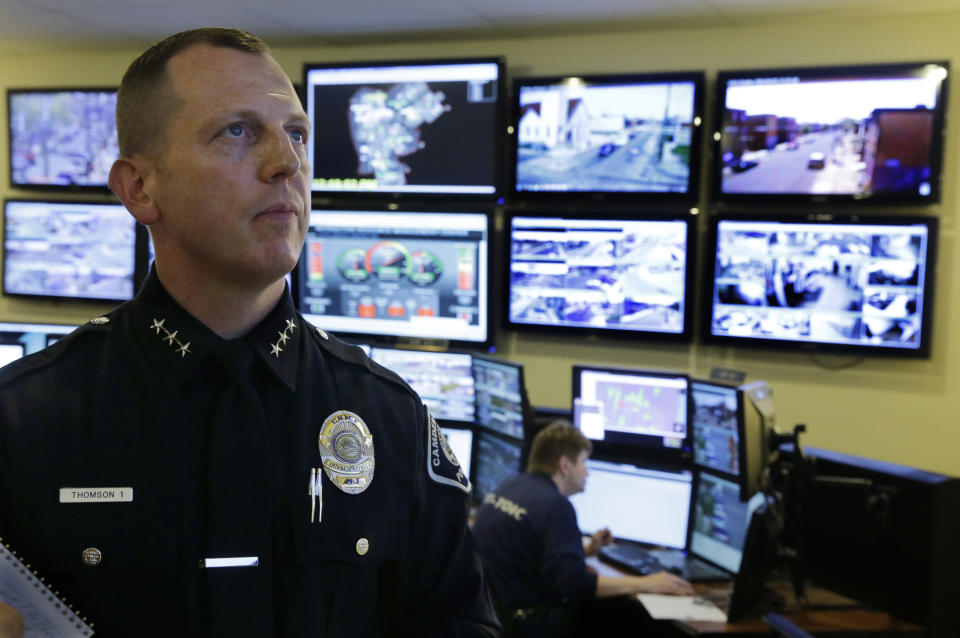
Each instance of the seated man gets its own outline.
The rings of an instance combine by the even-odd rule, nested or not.
[[[574,629],[573,619],[581,608],[595,599],[645,592],[692,595],[691,585],[673,574],[662,572],[646,576],[606,577],[592,572],[585,563],[585,556],[595,554],[599,547],[612,541],[609,530],[598,531],[584,549],[574,509],[568,497],[584,490],[587,476],[586,460],[593,447],[581,432],[565,421],[550,424],[534,438],[526,473],[513,477],[488,496],[476,515],[474,534],[490,575],[504,616],[516,636],[564,636]]]

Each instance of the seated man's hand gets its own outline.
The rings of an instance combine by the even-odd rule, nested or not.
[[[586,556],[592,556],[596,555],[601,547],[611,544],[613,541],[613,536],[609,528],[604,528],[592,534],[590,541],[584,548]]]
[[[645,581],[643,591],[647,593],[656,593],[674,595],[693,595],[694,591],[692,585],[684,579],[669,572],[662,571],[646,576],[640,578]]]
[[[0,638],[23,638],[23,620],[19,613],[12,607],[4,603],[0,602]]]

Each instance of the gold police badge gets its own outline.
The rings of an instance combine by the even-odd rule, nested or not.
[[[373,439],[368,427],[358,415],[350,411],[340,410],[330,415],[324,420],[319,436],[319,447],[324,471],[331,482],[340,489],[349,494],[357,494],[362,492],[369,486],[373,479],[375,464]]]

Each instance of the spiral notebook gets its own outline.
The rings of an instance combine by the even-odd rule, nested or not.
[[[14,607],[24,618],[24,638],[75,638],[93,636],[93,630],[35,574],[0,540],[0,600]]]

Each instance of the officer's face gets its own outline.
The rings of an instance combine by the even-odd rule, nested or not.
[[[585,491],[588,470],[586,466],[586,461],[588,457],[588,452],[584,450],[580,452],[575,463],[571,464],[570,469],[569,483],[570,487],[570,495]]]
[[[303,244],[310,208],[309,173],[306,149],[309,124],[288,78],[272,57],[199,44],[176,55],[168,63],[169,82],[182,102],[170,116],[159,157],[151,160],[155,169],[144,178],[144,189],[151,195],[159,217],[151,227],[157,247],[158,267],[162,275],[164,262],[194,277],[261,285],[277,281],[294,267]]]

